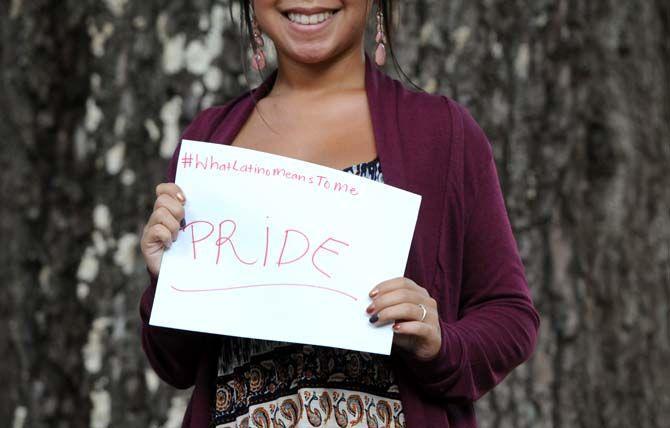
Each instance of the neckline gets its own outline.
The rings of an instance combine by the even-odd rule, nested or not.
[[[395,80],[376,67],[368,53],[364,51],[365,67],[365,91],[372,124],[376,153],[376,157],[385,171],[387,184],[402,188],[404,181],[404,174],[397,164],[391,161],[402,157],[395,142],[395,137],[389,126],[389,118],[399,113],[394,107],[396,103],[396,93],[400,88]],[[250,115],[257,102],[268,94],[274,85],[278,72],[277,66],[262,81],[259,85],[245,93],[240,99],[249,98],[242,103],[239,110],[232,112],[235,119],[232,126],[228,127],[222,139],[224,144],[230,145],[239,133]]]
[[[354,168],[359,167],[364,167],[373,165],[379,163],[379,156],[375,156],[375,158],[369,161],[359,163],[351,165],[343,169],[341,170],[345,172],[353,171]]]

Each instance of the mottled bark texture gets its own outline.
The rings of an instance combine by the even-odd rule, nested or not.
[[[532,292],[544,320],[536,355],[476,403],[482,427],[666,427],[670,425],[670,173],[670,4],[665,0],[532,0],[417,0],[402,2],[397,39],[398,60],[413,80],[428,90],[443,92],[468,106],[493,142],[506,198]],[[225,101],[246,88],[237,25],[229,20],[226,0],[131,0],[2,0],[0,6],[1,271],[0,317],[4,328],[0,334],[0,419],[6,427],[177,427],[188,395],[161,384],[140,352],[137,301],[148,280],[138,249],[139,234],[152,206],[154,185],[160,181],[181,129],[202,108]]]

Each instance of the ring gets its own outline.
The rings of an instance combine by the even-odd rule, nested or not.
[[[427,314],[427,311],[424,305],[422,304],[418,304],[418,305],[423,311],[422,317],[421,317],[420,321],[424,321]]]

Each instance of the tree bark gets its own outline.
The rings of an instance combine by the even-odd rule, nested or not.
[[[412,80],[428,91],[444,93],[467,106],[493,143],[503,189],[535,303],[542,315],[540,341],[534,356],[475,404],[481,427],[664,427],[670,423],[670,177],[670,4],[663,0],[642,2],[614,0],[462,1],[414,0],[401,2],[394,42],[399,63]],[[6,327],[0,334],[0,377],[8,385],[0,393],[0,418],[18,427],[178,427],[190,392],[179,392],[161,383],[148,365],[139,344],[138,300],[148,280],[138,246],[142,227],[152,209],[155,185],[163,180],[166,164],[185,125],[203,108],[222,103],[259,82],[261,77],[244,68],[238,24],[228,17],[228,0],[104,1],[8,0],[0,3],[0,190],[1,261],[0,318]]]

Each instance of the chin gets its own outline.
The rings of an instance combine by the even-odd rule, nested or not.
[[[315,64],[328,62],[334,58],[336,54],[334,49],[321,46],[311,46],[309,47],[304,47],[293,49],[292,48],[290,56],[293,61],[308,64]]]

